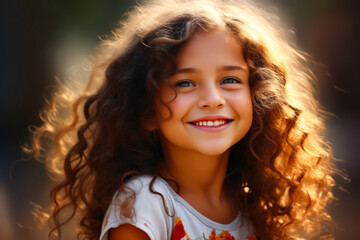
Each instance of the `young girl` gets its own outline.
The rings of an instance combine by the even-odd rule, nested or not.
[[[61,87],[42,116],[45,123],[35,131],[33,148],[36,158],[45,160],[50,170],[63,178],[51,193],[52,207],[51,217],[54,227],[49,237],[60,239],[62,226],[74,218],[79,222],[80,230],[78,239],[286,239],[331,239],[331,219],[325,208],[332,198],[331,189],[333,185],[331,157],[331,149],[323,138],[324,122],[319,106],[312,95],[313,75],[306,65],[306,58],[284,36],[287,32],[281,31],[276,17],[266,13],[248,1],[194,0],[165,0],[149,2],[132,10],[109,39],[102,43],[92,63],[92,69],[87,86],[82,94],[76,94],[72,87]]]

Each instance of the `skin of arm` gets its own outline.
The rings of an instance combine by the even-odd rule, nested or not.
[[[149,236],[143,231],[140,229],[132,225],[128,224],[123,224],[116,228],[112,228],[110,231],[109,236],[109,240],[120,240],[124,239],[131,240],[150,240]]]

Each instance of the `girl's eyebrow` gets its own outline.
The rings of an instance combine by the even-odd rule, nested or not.
[[[190,73],[199,72],[197,69],[193,68],[180,68],[182,69],[177,69],[175,73],[175,74],[182,73]]]
[[[245,71],[244,67],[243,67],[239,65],[224,65],[226,66],[222,66],[217,69],[219,71],[225,71],[238,70]],[[200,71],[195,68],[182,68],[177,70],[176,70],[175,74],[182,73],[195,73]]]
[[[245,68],[243,66],[237,65],[226,65],[224,66],[223,66],[219,68],[218,67],[218,71],[227,71],[238,70],[245,71]]]

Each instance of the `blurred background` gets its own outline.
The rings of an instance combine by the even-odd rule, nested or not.
[[[137,3],[135,0],[76,0],[1,0],[0,75],[0,176],[0,239],[9,240],[28,239],[26,240],[47,239],[47,231],[37,229],[32,219],[33,203],[47,206],[51,183],[47,176],[43,165],[34,160],[20,161],[23,157],[20,146],[28,141],[29,135],[28,126],[41,124],[38,114],[45,104],[44,97],[49,95],[48,87],[55,84],[55,76],[63,79],[70,72],[77,74],[83,61],[94,49],[100,41],[99,37],[111,33],[122,13]],[[337,178],[338,184],[334,191],[338,200],[333,202],[329,208],[337,225],[335,238],[341,240],[353,240],[360,239],[360,147],[359,143],[360,133],[359,125],[360,115],[360,80],[359,76],[360,54],[359,42],[360,30],[360,3],[355,0],[304,0],[300,1],[278,0],[267,0],[267,4],[276,8],[282,21],[296,33],[296,40],[301,49],[313,56],[314,60],[324,65],[314,63],[314,71],[320,80],[317,97],[326,110],[336,115],[327,121],[328,136],[334,147],[335,157],[342,160],[336,163],[339,169],[345,169],[351,180],[347,182]]]

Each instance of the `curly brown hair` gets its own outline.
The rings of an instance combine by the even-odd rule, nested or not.
[[[98,239],[101,231],[102,220],[115,192],[124,188],[126,181],[135,176],[149,174],[155,177],[159,175],[159,167],[163,158],[157,131],[149,131],[145,122],[152,121],[155,111],[155,99],[158,95],[158,86],[176,70],[176,54],[195,33],[215,29],[227,29],[242,46],[245,59],[250,71],[250,85],[253,107],[253,124],[247,136],[232,147],[226,180],[235,190],[242,212],[250,218],[260,239],[331,239],[331,218],[325,209],[332,198],[331,189],[334,185],[331,148],[324,138],[324,113],[313,96],[314,77],[307,65],[307,56],[299,51],[291,41],[285,37],[289,33],[281,28],[276,16],[265,12],[248,1],[214,0],[189,0],[183,1],[167,0],[149,2],[130,11],[108,39],[103,41],[92,61],[90,77],[85,90],[78,92],[69,83],[61,86],[42,114],[43,125],[34,130],[33,145],[25,151],[31,151],[36,158],[45,162],[50,173],[60,177],[59,182],[51,192],[51,218],[54,226],[49,236],[60,239],[61,227],[78,215],[81,228],[78,239]]]

